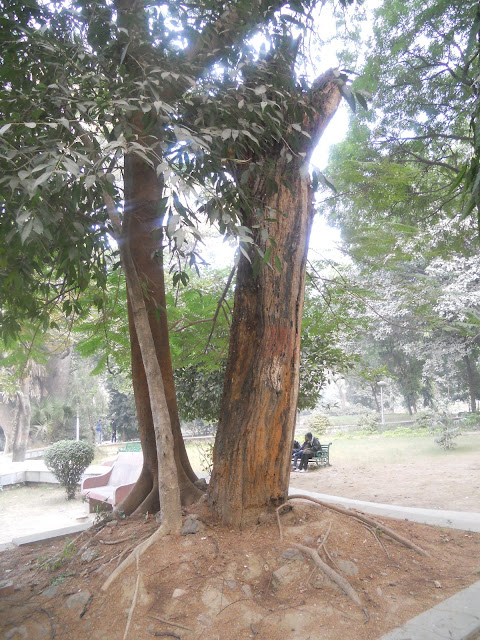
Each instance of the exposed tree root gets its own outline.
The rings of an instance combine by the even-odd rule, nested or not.
[[[345,509],[336,505],[331,504],[303,494],[294,494],[289,497],[287,503],[293,500],[306,500],[314,503],[352,518],[356,519],[373,527],[377,530],[381,531],[386,535],[423,556],[430,557],[430,555],[424,550],[411,541],[396,533],[396,532],[380,523],[356,511]],[[280,522],[278,512],[277,508],[277,521]]]
[[[137,559],[137,576],[134,593],[131,606],[128,615],[127,622],[123,638],[125,640],[128,638],[128,634],[137,600],[140,580],[141,580],[141,575],[138,569],[138,557]]]
[[[141,555],[160,539],[169,533],[169,531],[166,525],[162,524],[148,539],[136,546],[129,556],[117,567],[107,579],[101,588],[105,592],[115,579],[121,574],[136,561],[138,568],[138,562]]]
[[[317,549],[317,552],[320,556],[320,551],[323,547],[323,550],[325,554],[333,566],[334,567],[338,570],[339,570],[337,565],[329,553],[326,546],[326,543],[331,530],[332,524],[330,521],[328,529]]]
[[[362,607],[362,602],[359,596],[355,590],[345,578],[339,574],[322,560],[315,549],[294,542],[293,545],[312,559],[316,566],[322,570],[329,579],[342,589],[347,596],[355,603]]]
[[[125,542],[127,542],[130,538],[126,537],[128,538],[124,538],[112,541],[105,540],[99,539],[99,541],[97,541],[101,544],[108,545],[114,545],[119,544]]]

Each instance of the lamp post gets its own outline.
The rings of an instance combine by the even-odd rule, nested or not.
[[[380,394],[381,414],[381,423],[383,427],[385,423],[384,416],[384,407],[383,392],[383,388],[388,384],[384,381],[380,381],[376,384],[380,387]]]

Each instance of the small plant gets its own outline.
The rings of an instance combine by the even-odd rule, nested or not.
[[[75,576],[75,572],[66,572],[54,577],[51,581],[51,585],[58,585],[60,584],[70,577]]]
[[[203,471],[211,475],[213,470],[213,456],[214,442],[206,442],[201,444],[197,444],[197,448],[199,455],[201,467],[202,471]]]
[[[359,420],[358,425],[361,431],[367,434],[371,434],[378,433],[379,429],[379,420],[378,416],[374,413],[366,413],[361,416]]]
[[[435,419],[435,414],[430,408],[425,410],[421,411],[416,414],[414,424],[414,428],[426,430],[427,429],[431,429]]]
[[[67,539],[61,552],[52,556],[40,556],[37,558],[36,565],[38,569],[46,569],[53,572],[61,567],[67,559],[75,555],[76,551],[75,544],[69,539]]]
[[[107,510],[100,505],[96,505],[94,508],[95,515],[93,523],[93,527],[96,529],[101,529],[107,525],[107,523],[115,519],[111,510]],[[125,514],[121,511],[117,511],[117,517],[125,518]]]
[[[452,416],[446,412],[435,414],[434,420],[430,429],[430,433],[436,436],[434,441],[445,450],[450,450],[456,447],[455,438],[461,435],[459,429],[455,424]]]
[[[325,434],[327,428],[331,426],[330,420],[326,416],[318,413],[311,416],[308,421],[308,426],[309,430],[315,433],[319,436]]]
[[[464,427],[470,430],[480,430],[480,412],[477,411],[472,413],[467,414],[462,417],[461,422]]]
[[[94,446],[88,443],[77,441],[64,440],[56,443],[50,446],[45,453],[44,460],[47,467],[54,474],[61,486],[65,487],[67,494],[67,499],[70,500],[74,498],[77,490],[77,486],[85,469],[90,465],[94,457]]]

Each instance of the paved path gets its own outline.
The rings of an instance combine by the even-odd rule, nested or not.
[[[480,532],[480,513],[459,511],[441,510],[428,509],[385,504],[363,501],[317,493],[301,489],[290,486],[289,494],[301,494],[306,495],[347,508],[351,508],[371,514],[407,520],[420,523],[457,529],[475,532]]]

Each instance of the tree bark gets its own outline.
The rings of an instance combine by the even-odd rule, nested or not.
[[[125,157],[125,192],[127,227],[125,237],[139,276],[147,288],[144,297],[157,358],[161,371],[174,441],[174,454],[183,503],[188,505],[202,494],[194,485],[196,477],[189,463],[180,429],[169,346],[164,287],[161,240],[156,246],[152,246],[161,193],[155,169],[136,156],[131,154]],[[144,356],[140,345],[134,310],[129,310],[129,325],[131,341],[133,381],[140,432],[144,453],[144,467],[140,478],[133,491],[119,507],[126,513],[145,509],[146,505],[142,500],[143,495],[150,509],[158,505],[152,493],[158,480],[156,459],[160,457],[154,449],[153,438],[159,435],[153,427],[155,421]],[[256,0],[249,5],[227,8],[215,24],[206,25],[205,29],[180,56],[181,61],[197,64],[199,76],[203,68],[213,63],[212,54],[230,46],[233,42],[241,39],[256,23],[259,15],[264,21],[284,0]],[[158,52],[150,42],[144,4],[138,0],[115,0],[119,23],[128,30],[125,43],[128,47],[125,63],[133,73],[144,63],[158,58]],[[138,135],[137,141],[145,140],[146,150],[153,138],[144,135],[141,113],[133,116],[132,124]],[[166,85],[161,97],[173,101],[185,91],[180,81],[176,91]],[[160,146],[157,145],[158,157],[162,156]]]
[[[202,492],[193,484],[197,479],[190,465],[181,432],[175,391],[168,332],[163,264],[162,230],[158,227],[158,206],[161,196],[161,190],[155,170],[135,156],[127,156],[125,163],[125,199],[128,204],[124,219],[124,240],[127,244],[138,276],[142,284],[143,297],[155,350],[154,356],[160,368],[173,439],[172,458],[175,464],[182,505],[187,505],[197,500]],[[116,509],[128,515],[135,513],[156,512],[161,508],[159,492],[159,455],[157,448],[152,399],[150,393],[144,359],[139,341],[131,302],[130,287],[127,286],[129,298],[128,311],[132,369],[132,380],[143,454],[143,469],[135,487]]]
[[[468,387],[469,389],[469,396],[470,400],[469,402],[471,411],[474,412],[476,411],[476,399],[475,378],[473,369],[472,364],[468,355],[462,356],[466,366]]]
[[[160,513],[163,530],[167,533],[179,534],[181,526],[181,510],[180,493],[174,455],[174,441],[163,381],[161,370],[156,354],[155,345],[146,307],[141,283],[130,250],[128,239],[128,227],[123,228],[113,200],[105,190],[103,195],[115,236],[118,242],[121,262],[125,274],[128,298],[148,388],[154,432],[157,461],[158,492],[160,503]],[[134,488],[135,494],[142,492],[146,493],[145,500],[149,506],[154,499],[155,485],[144,468],[141,475],[142,481],[137,483]],[[125,180],[125,194],[127,197],[131,183]],[[125,209],[129,209],[129,202],[126,196]],[[128,215],[125,221],[128,225]],[[147,494],[146,487],[150,487]]]
[[[155,171],[137,156],[131,155],[125,161],[125,192],[128,205],[125,217],[126,238],[139,277],[143,285],[144,300],[155,346],[156,356],[161,370],[174,441],[175,460],[183,505],[193,503],[202,494],[193,483],[197,479],[190,465],[181,432],[174,383],[168,332],[162,245],[163,236],[158,217],[158,204],[162,196],[161,185]],[[136,487],[117,508],[129,514],[135,511],[144,512],[148,505],[151,512],[159,509],[159,500],[149,493],[158,485],[157,471],[158,467],[154,436],[153,419],[146,375],[131,310],[129,305],[129,324],[132,364],[132,378],[141,440],[144,453],[144,469]]]
[[[174,457],[183,504],[190,504],[202,494],[193,483],[197,479],[190,465],[181,433],[174,384],[168,333],[163,262],[162,234],[158,218],[158,204],[162,196],[161,185],[154,169],[137,156],[129,155],[125,162],[125,200],[127,205],[124,217],[124,239],[127,244],[142,286],[144,302],[155,347],[155,353],[162,375],[165,395],[174,441]],[[144,459],[142,474],[133,490],[117,508],[128,515],[134,512],[157,511],[160,507],[158,495],[158,458],[156,449],[154,424],[148,383],[131,305],[129,303],[129,324],[132,364],[132,378]]]
[[[299,384],[300,340],[304,293],[306,258],[313,213],[312,191],[308,178],[302,176],[302,161],[298,156],[289,163],[279,158],[276,167],[275,180],[278,191],[273,195],[267,195],[265,176],[258,176],[251,188],[252,202],[261,203],[261,209],[252,207],[244,213],[244,224],[252,229],[254,242],[265,252],[267,248],[267,236],[274,239],[275,254],[280,266],[264,265],[255,278],[251,262],[242,255],[238,267],[229,350],[219,424],[214,449],[214,467],[209,489],[209,501],[223,523],[229,526],[248,526],[262,511],[272,510],[287,498]],[[311,142],[301,150],[307,153],[306,161],[340,102],[340,91],[332,73],[317,80],[311,99],[316,108],[316,117],[302,126],[311,134]],[[249,250],[250,261],[254,260],[255,248]]]
[[[21,380],[21,385],[20,390],[17,394],[18,405],[16,425],[12,449],[12,462],[24,462],[26,455],[30,426],[31,411],[30,398],[30,377],[28,376]]]

